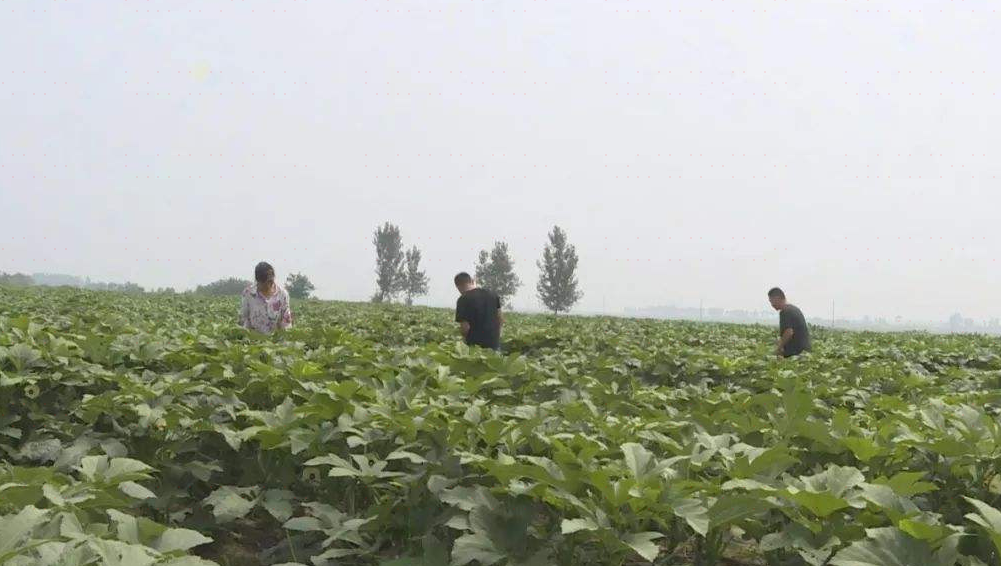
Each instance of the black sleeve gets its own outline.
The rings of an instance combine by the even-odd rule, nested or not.
[[[805,319],[805,315],[799,310],[797,313],[796,327],[793,329],[797,332],[800,332],[805,334],[807,330],[807,323]]]
[[[779,321],[780,323],[780,334],[784,333],[785,329],[790,328],[789,314],[784,308],[780,313]]]
[[[469,322],[471,318],[470,314],[469,309],[468,301],[463,301],[464,297],[460,297],[457,301],[456,307],[455,322],[462,322],[464,321]]]
[[[501,299],[499,295],[495,295],[496,303],[496,307],[498,310],[501,309]]]

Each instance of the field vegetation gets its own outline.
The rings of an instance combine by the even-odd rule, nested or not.
[[[268,338],[236,327],[237,298],[123,294],[69,289],[2,288],[0,294],[0,563],[5,566],[168,565],[576,566],[640,564],[684,565],[997,566],[1001,539],[1001,428],[998,418],[1001,347],[988,337],[853,333],[814,329],[814,352],[800,359],[778,360],[771,355],[777,330],[771,327],[534,315],[507,316],[503,356],[459,344],[451,312],[417,307],[304,301],[292,303],[297,322],[292,330]]]

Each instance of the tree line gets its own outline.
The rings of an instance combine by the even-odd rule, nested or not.
[[[412,305],[415,298],[427,295],[429,288],[429,278],[421,266],[422,254],[416,244],[405,250],[399,226],[387,222],[375,230],[372,241],[376,249],[376,290],[370,301],[377,303],[388,303],[401,299],[406,305]],[[554,226],[548,237],[541,259],[536,262],[539,272],[536,294],[547,309],[555,313],[567,312],[582,297],[576,274],[578,259],[574,246],[569,243],[566,233],[558,226]],[[496,241],[490,251],[481,250],[476,260],[474,277],[479,285],[494,291],[506,305],[523,284],[514,271],[514,262],[507,242]],[[96,283],[71,276],[55,274],[40,274],[37,282],[32,276],[20,273],[9,274],[0,272],[0,285],[17,286],[66,285],[74,287],[139,294],[179,294],[176,290],[170,287],[147,290],[135,283]],[[182,293],[209,296],[232,296],[241,294],[251,281],[230,276]],[[285,288],[291,298],[310,299],[315,287],[306,275],[298,272],[287,275]]]
[[[133,282],[119,283],[93,282],[88,279],[84,280],[69,275],[53,274],[42,274],[30,275],[22,273],[9,273],[0,272],[0,285],[19,287],[40,286],[67,286],[93,290],[111,291],[132,294],[141,294],[147,292],[144,288]]]
[[[45,275],[38,277],[21,273],[11,274],[0,272],[0,285],[22,287],[35,286],[39,287],[48,286],[56,287],[64,286],[94,290],[112,291],[133,294],[155,294],[159,295],[190,294],[208,296],[231,296],[240,295],[245,288],[253,282],[234,277],[222,279],[203,285],[199,285],[193,290],[178,293],[173,287],[163,287],[148,290],[133,282],[115,283],[92,282],[67,275]],[[286,278],[285,287],[291,298],[310,299],[315,287],[306,276],[300,273],[293,273]]]
[[[197,295],[214,296],[227,296],[240,295],[247,286],[251,285],[253,281],[233,277],[218,280],[208,284],[197,286],[193,292]],[[290,297],[298,299],[311,299],[315,287],[305,274],[293,273],[287,276],[284,286]]]
[[[375,230],[372,241],[376,249],[376,290],[371,299],[375,303],[392,302],[401,296],[406,305],[413,304],[413,299],[427,294],[429,282],[425,272],[420,267],[421,253],[415,244],[405,251],[400,229],[389,221]],[[547,309],[554,313],[567,312],[582,297],[576,274],[578,259],[574,246],[568,242],[566,233],[557,225],[550,232],[541,258],[536,264],[539,270],[539,277],[536,287],[537,296]],[[514,263],[507,242],[495,241],[491,251],[481,250],[477,258],[474,277],[479,285],[495,292],[505,305],[523,284],[514,270]]]

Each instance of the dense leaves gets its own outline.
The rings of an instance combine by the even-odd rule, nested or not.
[[[316,302],[298,303],[296,328],[268,338],[235,326],[237,298],[136,296],[65,289],[4,289],[0,313],[0,564],[150,564],[475,565],[734,564],[877,566],[998,564],[1001,535],[998,399],[999,346],[989,337],[840,333],[817,328],[813,355],[778,361],[769,355],[774,328],[591,318],[508,317],[503,356],[459,344],[449,312],[431,309]]]

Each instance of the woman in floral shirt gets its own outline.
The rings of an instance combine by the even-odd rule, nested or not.
[[[243,290],[240,314],[240,326],[266,334],[272,333],[276,328],[285,329],[291,327],[292,321],[288,292],[275,282],[275,273],[273,267],[266,262],[260,262],[255,269],[255,276],[256,284],[249,285]]]

